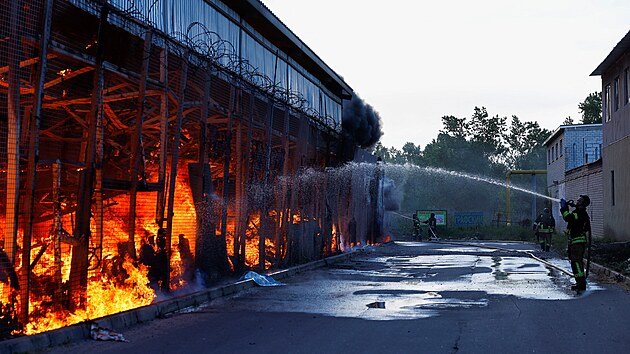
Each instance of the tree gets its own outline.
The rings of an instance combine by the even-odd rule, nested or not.
[[[508,168],[513,169],[539,169],[543,168],[545,161],[545,150],[543,143],[547,137],[552,133],[549,130],[541,128],[537,122],[521,122],[517,116],[512,116],[512,119],[509,131],[505,136],[507,147],[505,155],[505,162]]]
[[[408,162],[406,158],[402,152],[394,147],[387,148],[379,141],[375,146],[373,152],[375,155],[380,157],[385,162],[391,163],[402,164]]]
[[[466,138],[469,133],[469,125],[467,121],[466,123],[466,118],[458,118],[454,116],[442,116],[442,122],[445,128],[439,131],[439,133],[446,134],[456,138]]]
[[[567,116],[562,124],[563,125],[573,125],[574,123],[573,119],[569,116]]]
[[[496,159],[506,150],[502,140],[506,126],[507,117],[494,116],[490,118],[485,107],[475,107],[474,112],[469,125],[470,131],[471,141],[477,144],[481,152],[491,159]]]
[[[582,124],[587,124],[602,123],[602,116],[601,118],[602,111],[602,100],[600,92],[593,92],[595,93],[590,93],[582,103],[579,103],[578,107],[582,116]]]
[[[389,162],[391,161],[391,157],[388,148],[386,148],[380,141],[375,145],[373,153],[384,161]]]
[[[406,162],[411,164],[420,165],[422,161],[422,150],[420,146],[416,146],[413,142],[407,142],[402,148],[402,156]]]

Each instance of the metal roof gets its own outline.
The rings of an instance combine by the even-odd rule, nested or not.
[[[346,99],[351,98],[353,90],[347,83],[322,60],[301,40],[268,8],[259,0],[221,0],[228,6],[237,12],[240,16],[268,40],[314,75],[327,87],[333,92]]]
[[[604,60],[589,76],[600,76],[622,56],[630,50],[630,30],[619,42],[608,55]]]

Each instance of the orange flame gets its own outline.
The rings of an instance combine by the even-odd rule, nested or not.
[[[129,194],[121,194],[107,200],[107,206],[104,210],[102,256],[103,263],[99,264],[97,256],[92,258],[90,277],[88,283],[86,308],[71,312],[60,309],[60,304],[55,304],[55,310],[48,310],[52,301],[51,296],[31,294],[30,319],[23,332],[28,335],[42,332],[132,309],[151,304],[156,297],[155,291],[148,285],[148,269],[142,265],[135,266],[130,258],[126,258],[121,265],[127,275],[125,279],[111,279],[101,268],[116,257],[120,257],[118,248],[119,244],[129,240],[129,231],[125,221],[129,213]],[[174,241],[180,233],[189,239],[191,251],[194,255],[196,228],[196,211],[193,203],[192,192],[189,186],[187,169],[182,166],[179,170],[176,187],[172,233]],[[135,249],[139,250],[145,233],[155,235],[159,227],[155,222],[155,207],[157,200],[157,193],[142,193],[138,198],[138,202],[136,206]],[[50,279],[55,272],[54,245],[54,232],[35,243],[31,254],[31,260],[47,245],[33,271],[33,277],[41,279]],[[172,247],[171,268],[172,287],[176,288],[184,285],[182,263],[177,247]],[[69,279],[72,249],[70,245],[62,244],[62,282]],[[63,228],[70,229],[73,224],[73,214],[67,214],[62,217]],[[100,240],[95,236],[90,241],[90,248],[98,250]],[[95,223],[91,223],[92,235],[98,235]],[[21,231],[18,244],[22,243]]]
[[[88,283],[87,302],[87,308],[72,313],[65,311],[49,312],[43,317],[37,318],[26,325],[25,334],[29,335],[63,327],[91,319],[97,318],[147,305],[153,301],[156,296],[153,290],[148,285],[147,274],[148,270],[143,266],[136,268],[128,258],[123,265],[128,275],[123,284],[117,284],[103,276],[98,279],[93,279]],[[32,307],[36,308],[42,304],[34,301]]]

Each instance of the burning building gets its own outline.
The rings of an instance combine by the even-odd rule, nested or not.
[[[250,269],[262,271],[316,259],[361,244],[378,242],[382,231],[382,172],[377,164],[345,165],[366,142],[374,141],[374,128],[368,139],[344,138],[342,103],[353,97],[352,89],[257,0],[56,0],[10,0],[0,3],[0,191],[0,231],[3,240],[0,255],[0,338],[43,331],[149,304],[159,295],[201,280],[206,283]]]

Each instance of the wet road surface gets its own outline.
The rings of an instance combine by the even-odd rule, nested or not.
[[[503,353],[627,353],[630,346],[630,295],[625,291],[611,284],[599,284],[590,278],[587,292],[577,294],[569,290],[571,278],[563,272],[544,264],[520,251],[534,250],[533,245],[524,243],[479,243],[457,244],[410,242],[393,242],[377,247],[366,247],[364,252],[344,262],[286,279],[283,286],[254,288],[176,315],[128,329],[123,333],[130,343],[87,341],[53,349],[48,353],[77,352],[132,353],[441,353],[485,353],[492,351]],[[548,262],[568,269],[568,261],[546,255]]]

